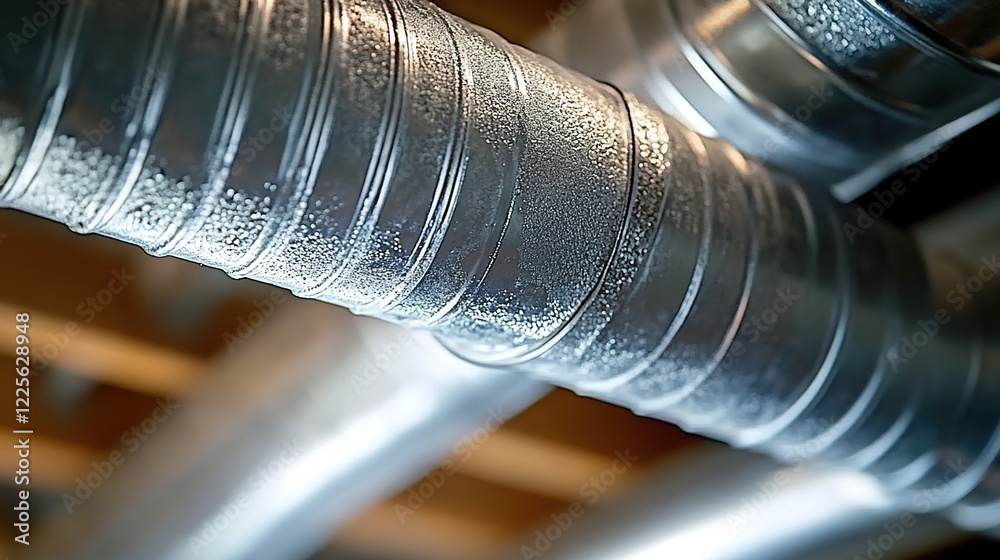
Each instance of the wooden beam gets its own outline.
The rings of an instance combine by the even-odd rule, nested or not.
[[[225,346],[224,335],[236,331],[238,317],[246,318],[254,310],[253,301],[266,299],[272,288],[247,280],[233,280],[220,271],[172,258],[154,258],[135,246],[94,235],[78,235],[62,225],[14,211],[0,209],[0,232],[7,235],[0,243],[0,258],[4,271],[0,278],[0,300],[17,303],[19,307],[88,324],[99,329],[203,359],[209,359]],[[129,277],[128,284],[120,293],[109,294],[108,286],[118,288],[117,274]]]
[[[58,440],[40,434],[24,435],[11,434],[9,430],[4,430],[0,435],[0,446],[4,451],[0,460],[4,472],[13,474],[18,468],[18,456],[13,446],[18,443],[19,438],[30,438],[30,480],[29,489],[36,489],[53,493],[61,493],[72,489],[76,483],[76,478],[84,475],[93,468],[91,463],[99,458],[99,452],[86,447]]]
[[[435,0],[443,9],[479,25],[482,25],[500,34],[515,43],[524,44],[544,30],[550,25],[550,17],[560,13],[560,7],[565,0],[507,0],[503,2],[475,0]],[[573,2],[565,2],[572,10],[566,13],[571,16],[575,10]],[[553,24],[563,20],[559,17],[551,17]]]
[[[15,345],[14,316],[27,310],[31,314],[29,333],[33,368],[40,366],[44,369],[54,367],[84,376],[99,382],[151,395],[179,395],[190,389],[200,377],[201,360],[182,353],[106,331],[73,319],[66,319],[0,301],[0,354],[7,356],[12,367]]]
[[[401,525],[392,503],[381,503],[361,514],[341,531],[334,541],[335,546],[378,557],[437,560],[460,560],[488,557],[491,551],[496,551],[507,544],[513,535],[504,527],[450,512],[429,509],[409,519],[406,524]]]
[[[146,419],[159,404],[160,397],[138,393],[80,378],[71,374],[49,372],[36,376],[31,380],[29,425],[35,432],[53,438],[100,450],[108,450],[122,446],[126,432]],[[0,396],[0,431],[27,427],[16,423],[14,416],[16,394],[13,388]]]
[[[702,438],[685,433],[675,426],[659,420],[637,416],[624,408],[589,398],[578,396],[564,389],[558,389],[549,393],[538,402],[507,422],[505,427],[610,457],[626,450],[644,462],[654,460],[702,441]]]
[[[484,444],[469,455],[452,457],[452,461],[457,465],[461,473],[500,485],[571,502],[585,500],[584,493],[591,480],[598,479],[614,466],[623,472],[615,473],[615,483],[609,486],[606,493],[617,493],[638,477],[640,467],[633,465],[615,464],[616,457],[596,453],[510,429],[502,429],[492,435]]]

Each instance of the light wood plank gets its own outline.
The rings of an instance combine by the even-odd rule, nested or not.
[[[27,435],[14,434],[7,430],[0,434],[0,447],[4,450],[2,454],[3,473],[14,473],[18,468],[18,454],[14,447],[20,438],[30,438],[30,483],[27,488],[59,493],[70,490],[75,486],[77,477],[83,476],[93,468],[91,462],[99,460],[99,453],[93,449],[37,434]]]
[[[488,557],[488,552],[498,550],[508,542],[512,535],[505,528],[449,512],[428,509],[409,519],[405,525],[401,525],[392,503],[381,503],[363,513],[343,529],[336,539],[336,545],[380,557],[414,559],[443,560],[466,560],[470,558]]]
[[[31,316],[29,334],[33,366],[52,367],[85,376],[96,381],[142,393],[157,395],[177,395],[185,393],[197,382],[202,365],[201,360],[184,354],[103,330],[93,326],[28,309]],[[10,357],[14,356],[15,340],[14,317],[27,309],[5,302],[0,302],[0,354]]]
[[[555,441],[508,429],[502,429],[494,434],[480,447],[470,454],[456,455],[452,459],[464,475],[476,477],[500,485],[571,502],[581,500],[585,485],[596,479],[614,466],[622,473],[615,473],[615,483],[608,487],[607,494],[619,492],[638,476],[638,466],[615,463],[617,458],[584,450]]]

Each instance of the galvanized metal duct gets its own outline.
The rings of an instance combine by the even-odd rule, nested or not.
[[[7,82],[2,91],[0,169],[7,171],[0,203],[62,222],[81,232],[95,232],[138,244],[155,254],[179,256],[437,334],[453,350],[471,361],[526,370],[553,382],[784,460],[817,459],[865,469],[906,500],[925,492],[967,528],[987,528],[1000,522],[995,477],[1000,419],[995,322],[987,310],[997,302],[988,282],[998,271],[995,259],[969,265],[945,257],[922,256],[912,241],[770,171],[723,142],[703,138],[631,95],[575,74],[416,0],[260,1],[69,2],[30,64],[9,64],[26,79]],[[956,310],[952,293],[976,279],[979,290]],[[31,3],[14,1],[1,9],[15,17]]]
[[[534,46],[565,64],[639,93],[705,135],[717,136],[819,188],[830,188],[842,201],[854,199],[889,174],[935,150],[969,128],[1000,111],[1000,71],[997,42],[1000,37],[1000,10],[990,0],[845,0],[831,1],[767,0],[591,0],[568,15],[554,14],[557,24]]]

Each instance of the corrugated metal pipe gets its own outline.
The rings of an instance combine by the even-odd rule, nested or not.
[[[703,134],[716,136],[814,186],[831,189],[843,201],[857,197],[887,175],[924,156],[1000,110],[1000,7],[991,0],[594,0],[568,2],[549,15],[555,25],[533,46],[561,62],[641,95]]]
[[[152,254],[177,256],[436,334],[444,344],[468,360],[528,371],[543,379],[786,461],[814,459],[867,470],[903,499],[945,509],[966,528],[985,529],[1000,523],[998,472],[1000,401],[993,278],[1000,270],[994,256],[972,264],[922,254],[911,239],[764,168],[722,141],[703,138],[627,93],[576,74],[417,0],[129,0],[25,1],[4,2],[1,32],[13,47],[0,50],[4,80],[0,95],[0,204],[59,221],[82,233],[94,232],[140,245]]]

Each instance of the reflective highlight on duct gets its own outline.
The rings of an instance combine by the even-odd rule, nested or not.
[[[628,195],[629,126],[623,99],[614,89],[594,84],[502,41],[494,41],[421,2],[221,2],[193,0],[123,8],[120,2],[102,1],[80,17],[95,26],[88,41],[68,43],[51,62],[44,121],[6,117],[8,153],[20,155],[3,192],[5,203],[68,224],[79,232],[95,232],[138,244],[154,254],[177,256],[294,289],[298,293],[413,325],[434,325],[436,331],[469,341],[489,341],[493,350],[538,342],[566,321],[592,289],[614,247]],[[149,32],[150,41],[121,31],[120,9],[130,14],[132,29]],[[87,70],[70,80],[67,75],[74,64]]]
[[[871,471],[904,500],[947,484],[934,504],[971,528],[1000,522],[996,490],[979,482],[996,472],[1000,418],[995,329],[986,313],[957,316],[922,348],[919,359],[897,361],[902,336],[941,307],[949,288],[968,274],[961,263],[921,256],[912,241],[879,225],[850,240],[841,227],[853,214],[767,170],[726,144],[699,136],[635,97],[569,71],[416,0],[271,1],[169,0],[148,3],[96,0],[71,4],[29,55],[4,58],[4,70],[22,77],[0,89],[0,167],[5,177],[0,203],[141,246],[155,254],[179,256],[434,333],[466,359],[527,370],[550,381],[742,446],[755,447],[785,460],[822,459]],[[32,2],[14,2],[0,11],[31,10]],[[949,475],[956,460],[968,468]]]
[[[854,199],[889,174],[927,154],[954,137],[1000,111],[1000,68],[996,46],[1000,33],[1000,11],[991,0],[942,1],[938,0],[591,0],[563,25],[551,30],[537,46],[561,62],[636,92],[706,135],[717,136],[818,188],[830,188],[842,200]]]

